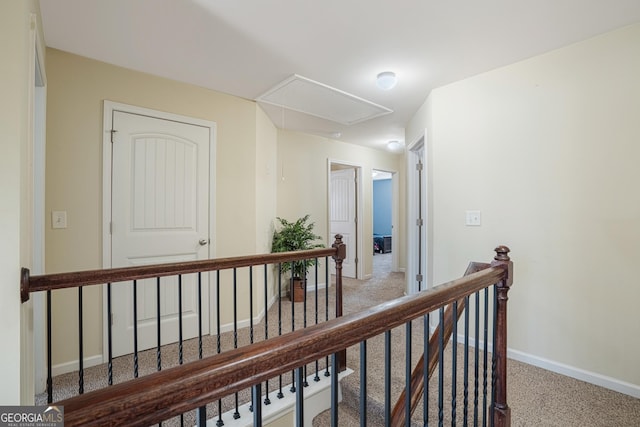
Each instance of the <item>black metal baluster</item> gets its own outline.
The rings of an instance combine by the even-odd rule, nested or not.
[[[295,377],[294,375],[296,386],[296,399],[295,403],[296,411],[296,427],[304,427],[304,370],[302,366],[295,370]]]
[[[291,332],[295,331],[295,312],[294,291],[295,293],[293,280],[291,277],[290,282],[289,290],[291,303]],[[291,379],[292,379],[291,383],[290,392],[295,394],[296,389],[296,385],[294,380],[295,376],[295,370],[292,370],[291,375]],[[293,278],[293,272],[294,272],[296,268],[296,264],[295,262],[292,263],[291,274]]]
[[[249,266],[249,325],[249,332],[250,344],[253,344],[254,340],[253,312],[253,266]],[[253,402],[249,407],[249,411],[253,411]]]
[[[487,426],[487,400],[488,378],[488,314],[489,310],[488,303],[489,303],[488,288],[484,288],[484,336],[483,369],[483,426]]]
[[[314,291],[315,297],[315,324],[319,323],[318,303],[319,305],[318,296],[318,284],[319,280],[318,265],[318,260],[316,257],[315,272],[315,293]],[[315,372],[314,381],[316,382],[320,381],[319,372],[319,361],[320,360],[316,359],[315,364]],[[328,282],[324,285],[328,286]]]
[[[429,409],[429,362],[430,354],[429,350],[430,330],[430,315],[428,312],[424,317],[423,346],[423,423],[426,427],[428,425]]]
[[[183,363],[183,322],[182,299],[182,277],[181,273],[178,277],[178,298],[179,320],[179,364],[182,365]],[[184,414],[180,414],[180,421],[182,427],[184,424]]]
[[[337,353],[333,353],[331,357],[331,391],[330,389],[331,397],[331,427],[337,427],[338,425],[338,368]]]
[[[234,345],[234,349],[238,348],[238,339],[237,316],[237,268],[233,268],[233,331]],[[238,392],[234,393],[235,407],[235,411],[233,415],[234,419],[240,419],[239,408],[239,401]]]
[[[198,305],[198,358],[201,359],[203,358],[203,330],[202,324],[203,320],[202,315],[202,272],[198,272],[197,276],[198,280],[198,297],[197,301]],[[206,405],[199,407],[196,411],[196,425],[199,427],[206,427],[207,418],[206,415]]]
[[[498,298],[497,285],[492,285],[493,293],[493,311],[492,340],[492,361],[491,384],[491,399],[489,416],[490,422],[490,426],[493,427],[494,425],[495,395],[495,387],[497,379],[495,374],[497,363],[497,359],[495,355],[497,332],[498,302]]]
[[[262,411],[260,399],[261,399],[261,382],[252,386],[252,390],[251,394],[252,398],[252,402],[251,406],[256,409],[253,412],[253,427],[262,427]]]
[[[469,312],[470,308],[469,306],[470,300],[469,296],[465,296],[465,309],[464,332],[464,363],[463,382],[464,390],[463,394],[464,398],[463,403],[463,426],[466,427],[468,424],[468,407],[469,383],[468,379],[469,371],[469,359],[468,355],[469,351]]]
[[[405,426],[410,427],[411,421],[411,387],[412,367],[411,363],[412,359],[411,357],[412,345],[412,322],[410,321],[406,323],[405,350]]]
[[[305,272],[304,281],[304,295],[302,315],[302,327],[303,329],[307,327],[307,276]],[[307,365],[304,365],[304,373],[302,383],[303,387],[309,387],[309,383],[307,380]],[[316,257],[316,265],[318,265],[318,260]],[[318,286],[318,283],[316,279],[316,286]]]
[[[457,333],[458,305],[457,301],[453,301],[452,338],[452,382],[451,391],[452,395],[451,410],[451,419],[452,426],[456,426],[457,406]]]
[[[479,292],[475,292],[475,337],[474,360],[474,427],[477,427],[479,418],[478,415],[479,391],[479,357],[480,337],[479,330],[480,314],[479,316],[480,308],[480,296]]]
[[[108,385],[113,385],[113,368],[112,335],[112,327],[113,319],[112,308],[112,304],[111,283],[107,283],[107,307],[108,319],[107,323],[108,355]]]
[[[302,315],[302,327],[305,328],[307,327],[307,276],[305,272],[304,279],[304,295]],[[309,387],[309,383],[307,380],[307,365],[304,365],[304,372],[302,384],[305,387]],[[318,258],[316,258],[316,267],[318,264]],[[318,282],[316,279],[316,286],[318,286]]]
[[[282,263],[279,263],[278,266],[278,336],[282,335]],[[282,391],[283,384],[282,383],[282,375],[279,375],[278,379],[279,385],[279,390],[277,394],[277,398],[281,399],[285,396]]]
[[[156,300],[157,318],[157,371],[161,371],[161,310],[160,281],[160,277],[156,277],[156,290],[157,296]]]
[[[391,427],[391,331],[389,330],[385,332],[385,378],[384,382],[385,398],[385,427]]]
[[[367,355],[367,344],[366,340],[360,343],[360,427],[366,427],[367,423]]]
[[[253,314],[253,266],[249,266],[249,316],[250,328],[249,326],[250,343],[253,344],[254,342],[254,330],[253,319],[254,321]]]
[[[203,330],[202,323],[203,319],[202,318],[202,272],[198,272],[197,276],[198,280],[198,297],[197,301],[198,307],[198,358],[201,359],[203,358],[203,333],[202,328]]]
[[[326,279],[325,294],[325,321],[329,321],[329,286],[331,278],[329,274],[329,263],[328,261],[329,259],[327,255],[325,258],[325,275]],[[325,359],[325,363],[326,365],[324,374],[327,378],[330,374],[329,369],[329,359],[328,355]]]
[[[81,285],[78,289],[78,309],[79,331],[79,394],[84,394],[84,372],[83,365],[84,367],[83,346],[83,288]]]
[[[268,303],[268,266],[266,263],[264,266],[264,328],[264,332],[265,340],[268,340],[268,308],[269,310]],[[264,404],[268,406],[271,402],[269,396],[269,380],[265,380],[265,395]]]
[[[438,391],[438,414],[439,426],[443,427],[444,415],[444,398],[443,394],[444,368],[444,322],[444,308],[439,308],[439,368]]]
[[[179,325],[178,331],[179,333],[179,364],[182,365],[183,363],[183,323],[182,300],[182,277],[181,273],[178,277],[178,295]]]
[[[138,333],[137,310],[137,280],[133,280],[133,316],[134,350],[134,378],[138,378]]]
[[[216,272],[216,325],[217,329],[216,350],[217,354],[221,354],[221,327],[220,306],[221,308],[220,299],[220,272],[218,269]],[[224,421],[222,419],[222,402],[219,398],[217,402],[218,410],[218,419],[215,426],[220,427],[224,425]]]
[[[47,319],[47,387],[47,402],[52,404],[52,395],[53,391],[52,378],[52,311],[51,290],[47,290],[46,293]]]

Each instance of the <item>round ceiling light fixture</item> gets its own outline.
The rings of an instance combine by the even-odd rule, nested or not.
[[[393,152],[397,152],[401,151],[402,147],[402,145],[399,141],[395,140],[392,140],[387,143],[387,148],[388,150]]]
[[[395,73],[391,71],[386,71],[378,74],[376,79],[376,83],[379,88],[384,90],[388,90],[392,89],[396,85],[398,81],[397,77]]]

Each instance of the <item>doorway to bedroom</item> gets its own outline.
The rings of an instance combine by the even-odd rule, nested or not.
[[[373,274],[383,274],[398,270],[398,251],[394,249],[394,245],[398,244],[396,232],[397,211],[396,209],[397,185],[395,173],[381,170],[372,170],[372,194],[373,236],[372,242],[373,246]]]

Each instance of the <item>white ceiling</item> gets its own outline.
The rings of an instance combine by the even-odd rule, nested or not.
[[[640,21],[640,0],[450,0],[85,0],[41,0],[41,9],[47,46],[121,66],[193,84],[253,100],[290,76],[297,74],[388,108],[394,112],[357,124],[347,125],[266,104],[261,104],[277,126],[311,133],[382,149],[390,139],[404,141],[404,127],[426,98],[431,89],[573,43],[613,29]],[[376,74],[387,70],[395,71],[400,79],[398,85],[390,91],[381,91],[374,84]]]

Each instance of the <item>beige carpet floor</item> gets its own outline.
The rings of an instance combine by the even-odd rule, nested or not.
[[[610,426],[623,427],[640,426],[640,400],[509,359],[508,368],[508,401],[512,411],[512,426]],[[344,278],[344,314],[358,311],[404,295],[404,274],[390,272],[392,254],[375,254],[373,278],[365,281]],[[383,378],[384,374],[383,337],[376,337],[367,343],[368,362],[367,366],[369,399],[367,408],[368,426],[383,425]],[[360,426],[358,419],[359,379],[359,346],[348,349],[348,366],[356,371],[343,381],[344,400],[339,409],[340,426]],[[404,327],[392,331],[392,400],[394,404],[404,385],[405,359]],[[74,372],[54,378],[54,402],[77,394],[78,374]],[[107,369],[105,364],[85,370],[85,392],[107,386]],[[124,356],[114,360],[114,383],[132,379],[132,357]],[[140,352],[140,376],[156,371],[156,349]],[[176,345],[162,346],[162,369],[178,364],[178,350]],[[412,363],[416,362],[421,349],[422,321],[415,321],[412,331],[413,342]],[[291,331],[291,303],[283,300],[280,308],[282,333]],[[183,354],[185,363],[198,358],[197,340],[190,340],[184,343]],[[437,425],[437,393],[432,385],[430,394],[429,425]],[[269,310],[269,337],[278,334],[278,303]],[[217,352],[216,336],[207,336],[203,342],[203,352],[206,357]],[[461,425],[463,396],[462,379],[458,377],[457,420]],[[451,424],[451,392],[447,391],[445,395],[444,419],[446,424]],[[220,338],[222,351],[233,348],[234,338],[232,333],[224,333]],[[309,325],[315,322],[314,295],[310,292],[307,311]],[[330,414],[325,412],[314,419],[314,426],[329,426]],[[297,329],[302,327],[302,303],[295,303],[296,321],[293,326]],[[235,408],[235,395],[222,401],[222,413]],[[237,337],[239,347],[249,343],[248,330],[240,330]],[[264,340],[264,324],[254,326],[254,341]],[[279,380],[269,381],[270,399],[275,401]],[[211,418],[218,416],[218,405],[215,401],[207,407],[207,416]],[[319,319],[324,320],[324,291],[319,291]],[[414,425],[422,425],[422,407],[413,416]],[[193,425],[195,417],[193,412],[185,414],[184,425]],[[446,390],[451,389],[451,376],[447,369],[444,380]],[[249,400],[249,391],[238,394],[240,404]],[[329,296],[329,317],[333,317],[334,296]],[[451,366],[450,347],[445,356],[445,367]],[[38,404],[46,403],[46,395],[41,394],[35,397]],[[308,375],[316,371],[315,363],[308,366]],[[282,385],[290,384],[290,375],[282,378]],[[178,420],[174,419],[162,425],[179,425]],[[325,363],[320,360],[318,367],[321,376]],[[458,348],[458,357],[461,361],[463,350],[461,344]],[[283,393],[292,393],[287,387],[283,387]]]

